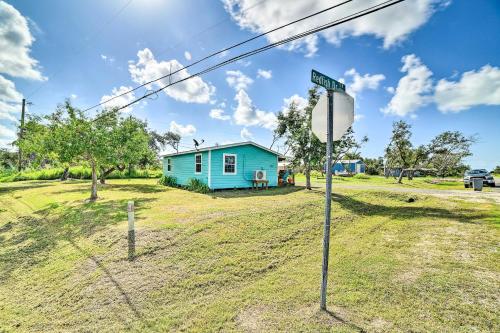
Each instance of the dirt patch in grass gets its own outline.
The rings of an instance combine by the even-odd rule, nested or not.
[[[245,332],[250,332],[254,333],[260,332],[264,332],[268,331],[270,326],[269,322],[266,322],[266,315],[269,315],[270,310],[269,306],[259,305],[257,306],[252,306],[242,310],[237,316],[236,321],[239,327]]]

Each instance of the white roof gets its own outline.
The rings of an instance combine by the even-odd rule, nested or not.
[[[356,160],[340,160],[336,163],[352,163],[363,162],[359,159],[354,159]]]
[[[181,155],[199,152],[221,149],[240,146],[247,145],[252,145],[276,155],[282,158],[286,157],[282,155],[277,152],[274,151],[256,143],[251,141],[245,141],[247,142],[242,142],[216,146],[206,147],[184,151],[176,153],[173,153],[161,155],[163,158],[166,157],[176,156]]]

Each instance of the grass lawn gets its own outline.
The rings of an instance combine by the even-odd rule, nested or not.
[[[32,181],[1,184],[0,192],[0,332],[117,331],[263,331],[350,332],[369,331],[500,332],[500,307],[499,204],[420,196],[412,204],[406,201],[408,195],[373,190],[335,189],[333,197],[328,313],[319,311],[319,303],[324,197],[320,191],[308,191],[299,187],[256,191],[230,191],[204,195],[157,185],[154,179],[112,180],[98,191],[101,199],[93,203],[84,202],[89,195],[89,181]],[[127,261],[127,200],[136,202],[137,247],[135,261]]]
[[[402,184],[397,184],[397,180],[393,177],[376,176],[362,175],[367,178],[333,176],[333,184],[350,185],[371,185],[391,187],[397,186],[399,187],[431,189],[456,190],[467,190],[464,186],[461,178],[447,178],[443,180],[433,177],[415,177],[410,181],[405,177]],[[327,178],[321,178],[311,177],[311,181],[314,183],[325,183]],[[299,173],[296,177],[296,181],[300,183],[305,183],[305,176]],[[485,186],[482,191],[489,191],[489,188]]]

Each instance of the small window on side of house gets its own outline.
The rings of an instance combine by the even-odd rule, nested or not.
[[[225,154],[223,155],[223,159],[224,165],[223,174],[235,174],[237,173],[236,160],[237,156],[234,154]]]
[[[200,173],[202,172],[202,154],[195,154],[195,173],[199,174]]]
[[[167,172],[171,172],[172,168],[172,165],[171,160],[169,157],[167,160]]]

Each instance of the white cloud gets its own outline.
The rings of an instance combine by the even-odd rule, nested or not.
[[[361,114],[355,114],[354,117],[354,121],[356,122],[361,120],[365,118],[365,115]]]
[[[257,76],[258,78],[271,79],[272,77],[272,72],[273,71],[269,70],[258,69],[258,73]]]
[[[399,80],[393,97],[387,106],[381,109],[382,113],[402,116],[410,115],[419,108],[427,104],[431,101],[429,94],[432,90],[432,72],[422,63],[420,59],[413,54],[402,57],[403,66],[400,71],[407,74]]]
[[[185,59],[189,61],[192,59],[192,56],[190,52],[186,51],[185,50],[184,55]]]
[[[229,86],[233,88],[237,91],[244,89],[246,90],[253,82],[253,80],[238,70],[228,70],[230,71],[226,71],[226,80]]]
[[[252,101],[248,95],[244,90],[239,90],[234,99],[237,101],[237,106],[233,115],[236,124],[246,126],[260,126],[271,130],[275,128],[277,119],[275,114],[271,112],[267,112],[257,109],[252,103]]]
[[[319,38],[323,37],[330,43],[339,45],[344,38],[370,35],[383,40],[383,47],[387,48],[404,40],[414,31],[426,23],[435,11],[440,7],[444,7],[451,1],[447,0],[414,0],[404,2],[324,31],[315,35],[311,35],[284,45],[283,48],[289,50],[298,50],[305,52],[307,56],[312,56],[317,52]],[[332,6],[332,2],[328,0],[306,1],[287,1],[285,6],[281,0],[268,0],[263,3],[259,0],[223,0],[226,10],[240,27],[256,33],[261,33],[294,20],[307,14],[316,12]],[[353,1],[352,2],[304,21],[297,23],[266,36],[269,42],[274,42],[312,28],[335,20],[380,3],[378,0]],[[243,10],[257,5],[259,10]]]
[[[297,94],[295,94],[291,96],[283,99],[282,113],[286,114],[288,113],[288,109],[291,103],[294,102],[299,110],[303,110],[304,108],[308,106],[308,100],[302,97]]]
[[[383,74],[377,74],[371,75],[367,73],[362,76],[353,68],[352,68],[344,73],[345,75],[351,77],[352,82],[346,84],[348,93],[355,98],[357,94],[366,89],[374,90],[378,89],[380,82],[386,78]]]
[[[0,1],[0,72],[14,77],[18,77],[36,80],[47,80],[41,73],[38,65],[38,61],[34,59],[30,56],[31,46],[35,39],[30,32],[28,22],[25,17],[20,14],[20,12],[11,5],[3,1]]]
[[[19,117],[20,111],[20,107],[18,106],[13,105],[0,100],[0,119],[3,119],[15,122],[17,122]]]
[[[70,97],[71,99],[75,99],[79,96],[75,94],[71,94]]]
[[[193,125],[189,124],[184,126],[184,125],[179,124],[174,121],[171,121],[170,126],[170,131],[180,135],[181,137],[192,136],[196,133],[196,129]]]
[[[231,117],[228,115],[226,115],[224,110],[220,109],[212,109],[209,114],[210,117],[214,119],[217,119],[225,121],[230,119]]]
[[[12,141],[14,141],[16,137],[16,131],[1,124],[0,125],[0,147],[8,147]]]
[[[173,82],[187,78],[190,74],[187,70],[183,69],[183,65],[175,59],[168,61],[157,61],[154,57],[153,53],[147,48],[138,52],[138,61],[135,63],[129,63],[129,71],[134,82],[142,84],[180,70],[178,73],[172,75],[171,82]],[[214,95],[216,88],[209,83],[204,82],[201,77],[194,77],[190,79],[180,82],[165,89],[165,93],[176,100],[189,103],[200,103],[205,104],[211,102],[211,97]],[[157,87],[162,87],[169,84],[169,78],[166,77],[152,84]]]
[[[0,101],[9,102],[21,102],[22,97],[23,98],[22,94],[17,91],[14,82],[11,81],[0,75]]]
[[[101,55],[101,59],[105,61],[103,62],[107,62],[112,63],[116,60],[114,59],[116,58],[102,54]]]
[[[135,99],[135,95],[133,91],[131,93],[118,97],[110,101],[103,105],[104,108],[109,108],[109,109],[121,107],[131,102]],[[118,88],[113,88],[111,95],[105,95],[101,97],[100,103],[102,103],[109,99],[124,93],[132,89],[134,89],[131,87],[122,86]],[[126,112],[131,112],[134,106],[128,106],[121,111]]]
[[[242,129],[240,133],[241,138],[247,141],[250,141],[254,139],[253,135],[246,127]]]
[[[434,99],[440,111],[445,112],[459,112],[470,108],[477,105],[500,105],[500,69],[489,65],[485,65],[478,71],[470,71],[463,73],[459,81],[449,81],[445,79],[441,79],[436,86]]]

